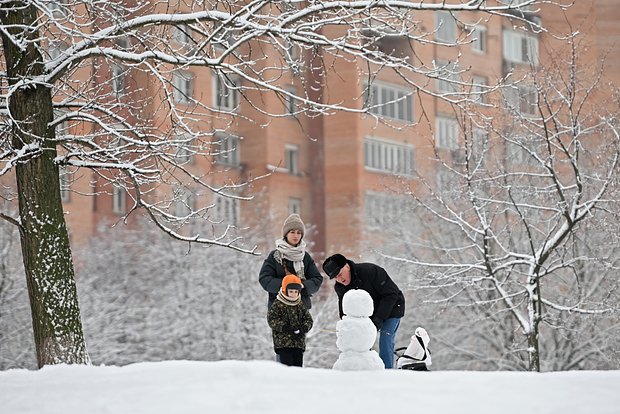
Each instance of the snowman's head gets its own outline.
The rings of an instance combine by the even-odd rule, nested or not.
[[[370,317],[374,311],[374,306],[372,298],[368,292],[360,289],[353,289],[345,292],[342,302],[343,313],[348,316],[353,317]]]

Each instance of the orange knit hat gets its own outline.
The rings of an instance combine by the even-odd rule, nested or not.
[[[295,289],[301,291],[302,287],[302,283],[300,278],[295,275],[291,274],[289,274],[284,277],[282,281],[282,285],[281,289],[283,294],[287,295],[287,289]]]

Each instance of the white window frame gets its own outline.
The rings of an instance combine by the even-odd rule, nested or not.
[[[59,173],[60,193],[62,202],[67,202],[71,201],[71,187],[73,180],[73,172],[71,172],[67,166],[59,166]]]
[[[441,93],[452,94],[458,92],[459,88],[458,82],[460,81],[460,71],[457,63],[453,62],[449,63],[440,61],[436,63],[437,67],[438,75],[439,76],[436,80],[436,92]]]
[[[435,123],[435,144],[436,148],[441,149],[455,150],[459,149],[458,141],[459,131],[459,126],[457,120],[453,118],[438,116]]]
[[[364,191],[364,205],[363,212],[365,225],[371,228],[383,229],[387,226],[397,223],[406,210],[409,201],[405,196],[372,191]]]
[[[531,64],[535,66],[539,66],[539,41],[537,36],[535,35],[518,31],[504,29],[502,36],[503,57],[506,61],[519,64]]]
[[[486,26],[482,25],[475,25],[472,30],[471,37],[472,35],[472,51],[483,54],[487,52],[488,43],[487,38],[487,30]]]
[[[180,165],[188,164],[192,164],[194,160],[193,153],[193,140],[190,135],[186,134],[181,134],[176,136],[175,151],[175,162]]]
[[[230,166],[240,166],[240,137],[233,135],[219,132],[214,135],[216,147],[215,161],[219,164]]]
[[[285,94],[284,100],[285,98],[286,113],[289,115],[295,115],[296,109],[296,101],[292,96],[286,95]],[[287,92],[293,95],[297,95],[297,88],[293,86],[289,86],[291,87],[286,88]]]
[[[488,136],[488,132],[483,129],[478,127],[474,127],[471,134],[470,153],[470,159],[474,162],[478,162],[483,157],[483,153],[487,147]]]
[[[291,214],[301,214],[301,205],[302,201],[300,198],[290,197],[289,196],[288,203],[288,213]]]
[[[285,163],[287,169],[290,174],[295,175],[299,175],[299,148],[297,145],[287,144],[285,146]]]
[[[216,107],[222,110],[232,111],[236,111],[240,103],[238,86],[239,87],[240,83],[239,79],[233,75],[228,75],[226,76],[218,74],[214,74],[213,79],[214,83],[213,87],[214,95],[213,100]]]
[[[193,88],[194,76],[191,72],[185,71],[178,71],[173,73],[173,77],[172,81],[173,87],[173,99],[175,103],[184,104],[188,104],[192,101],[193,93]]]
[[[439,168],[436,172],[436,188],[439,193],[443,193],[448,191],[452,189],[451,181],[456,177],[446,168]]]
[[[185,24],[181,24],[172,28],[172,37],[179,45],[186,46],[190,46],[193,40],[189,26]]]
[[[227,50],[233,45],[234,45],[237,40],[238,36],[235,32],[231,27],[225,27],[221,28],[217,28],[221,31],[223,31],[223,35],[220,35],[213,40],[216,49],[223,51]]]
[[[124,95],[126,86],[125,82],[126,74],[125,75],[126,69],[120,65],[113,63],[111,66],[112,85],[112,89],[114,93],[117,97]]]
[[[369,171],[386,173],[398,175],[411,175],[414,169],[414,148],[412,144],[400,143],[374,137],[366,137],[364,141],[364,163],[365,169]]]
[[[221,225],[231,225],[238,226],[240,217],[239,200],[235,198],[228,197],[221,195],[217,194],[214,196],[215,212],[218,221],[222,221]]]
[[[70,126],[69,122],[67,119],[62,122],[55,125],[55,134],[57,138],[67,136]],[[64,109],[54,109],[53,111],[54,117],[54,121],[62,117],[66,116],[68,111]]]
[[[538,96],[535,87],[523,84],[516,85],[509,85],[503,88],[504,97],[507,107],[511,110],[522,116],[529,117],[535,116],[538,114],[537,103]]]
[[[185,217],[191,214],[195,210],[196,206],[196,198],[194,194],[191,190],[178,186],[173,194],[174,200],[174,215],[177,217]]]
[[[512,6],[521,4],[526,2],[526,0],[497,0],[500,4],[508,6]],[[519,10],[524,11],[531,11],[535,10],[534,5],[529,5],[527,6],[521,6],[520,5]]]
[[[486,86],[488,86],[488,81],[487,77],[475,75],[472,78],[471,94],[471,98],[474,102],[479,103],[487,103],[487,90]]]
[[[409,89],[399,86],[377,82],[367,85],[367,93],[371,95],[367,101],[371,106],[369,110],[370,113],[383,117],[407,122],[411,122],[413,118],[413,92]]]
[[[441,10],[435,12],[435,40],[448,43],[455,43],[457,40],[457,27],[456,20],[454,16],[451,12]]]
[[[301,62],[301,53],[300,46],[292,42],[287,38],[285,41],[284,54],[285,52],[285,59],[288,63],[291,69],[295,72],[299,70]]]
[[[48,54],[50,62],[51,61],[52,61],[63,55],[67,49],[67,45],[65,42],[61,41],[51,41],[49,44]]]
[[[506,155],[512,165],[519,165],[528,166],[533,164],[533,159],[529,152],[517,143],[507,141],[507,153]],[[513,138],[514,141],[517,138]]]
[[[56,18],[58,18],[66,16],[68,11],[67,6],[68,0],[53,0],[47,2],[47,8],[52,15]]]
[[[125,214],[126,210],[126,192],[125,188],[117,184],[112,184],[112,212],[115,214]]]

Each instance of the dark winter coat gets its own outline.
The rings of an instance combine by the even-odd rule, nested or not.
[[[344,294],[351,289],[361,289],[367,291],[373,300],[374,312],[371,318],[380,320],[382,322],[389,318],[400,318],[404,316],[405,308],[405,300],[402,292],[389,276],[385,270],[381,267],[372,263],[355,263],[349,260],[348,263],[351,269],[351,281],[348,286],[335,282],[335,288],[339,301],[339,310],[341,319],[343,315],[342,302]]]
[[[278,292],[281,288],[282,279],[286,276],[284,265],[285,264],[290,273],[296,274],[293,263],[283,258],[283,264],[278,263],[274,257],[275,250],[273,250],[264,261],[259,274],[259,282],[263,288],[268,292],[268,308],[273,304]],[[302,279],[303,287],[301,294],[301,298],[307,309],[311,309],[311,295],[318,291],[323,281],[323,277],[318,270],[314,261],[306,251],[303,259],[304,267],[304,275],[305,279]]]
[[[267,317],[269,326],[272,330],[273,341],[275,350],[283,348],[298,348],[305,352],[305,335],[312,327],[313,321],[310,313],[302,301],[296,305],[290,306],[276,299],[269,309]],[[300,330],[297,334],[290,332],[290,330]],[[287,327],[292,328],[287,331]]]

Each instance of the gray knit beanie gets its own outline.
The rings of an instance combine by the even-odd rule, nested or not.
[[[287,217],[287,218],[284,222],[282,230],[283,238],[285,238],[289,231],[294,230],[300,230],[302,233],[302,238],[305,233],[305,226],[303,222],[298,214],[293,213]]]

